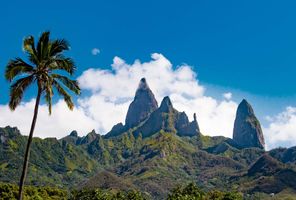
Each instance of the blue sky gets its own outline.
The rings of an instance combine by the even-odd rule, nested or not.
[[[137,58],[146,60],[152,52],[161,52],[173,62],[179,64],[184,62],[195,66],[203,82],[234,88],[260,95],[275,96],[295,96],[295,84],[294,75],[296,71],[296,24],[296,2],[292,1],[197,1],[184,1],[180,2],[168,1],[90,1],[55,1],[45,4],[38,1],[11,1],[1,2],[0,14],[1,22],[1,51],[0,64],[4,67],[9,58],[22,55],[21,46],[23,37],[31,34],[36,35],[45,30],[51,30],[53,37],[64,37],[70,41],[72,48],[70,55],[74,57],[79,67],[78,73],[91,66],[109,66],[115,54],[131,61]],[[101,52],[100,56],[94,57],[89,53],[93,47],[99,48]],[[1,76],[1,86],[5,83]]]
[[[238,94],[233,97],[238,102],[243,96],[251,100],[260,117],[281,112],[287,106],[296,106],[295,76],[296,72],[296,2],[268,0],[260,1],[192,1],[112,1],[60,1],[54,0],[43,3],[39,1],[19,1],[11,0],[0,2],[0,24],[1,28],[0,47],[0,62],[2,75],[9,59],[18,56],[23,57],[22,46],[22,41],[25,36],[31,35],[38,36],[42,31],[51,30],[53,38],[65,38],[71,43],[71,50],[68,54],[76,61],[78,67],[77,78],[84,71],[91,67],[98,67],[110,69],[114,56],[118,56],[131,63],[136,59],[149,62],[151,53],[157,52],[162,54],[176,66],[185,63],[193,67],[194,71],[198,73],[198,80],[207,87],[207,95],[218,96],[221,91],[228,90]],[[8,83],[0,76],[1,93],[0,98],[0,104],[6,104],[8,100]],[[98,48],[101,52],[94,57],[91,52],[93,48]],[[25,99],[35,97],[31,89]]]

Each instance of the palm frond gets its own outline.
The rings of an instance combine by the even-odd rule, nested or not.
[[[49,65],[49,69],[54,70],[63,70],[67,72],[71,75],[73,75],[76,69],[74,61],[70,58],[65,58],[62,56],[58,56],[57,58],[53,59]]]
[[[48,31],[46,31],[42,33],[39,39],[37,46],[37,52],[39,60],[43,60],[47,59],[48,55],[49,38],[50,32]]]
[[[53,80],[53,84],[56,89],[61,96],[63,96],[64,100],[65,101],[67,105],[70,110],[73,110],[74,106],[74,104],[71,97],[64,89],[56,80]]]
[[[51,57],[56,55],[66,50],[69,50],[69,44],[66,40],[62,39],[61,40],[57,39],[58,40],[53,40],[55,41],[51,42],[51,46],[49,56]]]
[[[34,76],[32,75],[26,77],[18,79],[16,82],[11,85],[10,90],[10,97],[9,106],[11,110],[15,110],[15,109],[20,103],[22,99],[24,92],[28,87],[34,80]]]
[[[28,37],[24,39],[23,46],[24,50],[28,53],[29,59],[30,61],[36,65],[38,65],[39,62],[37,53],[35,48],[34,37],[32,36],[28,36]]]
[[[62,54],[64,50],[69,50],[69,44],[66,40],[62,39],[50,40],[50,31],[45,31],[40,35],[38,42],[34,41],[34,37],[30,36],[26,37],[23,42],[23,50],[27,53],[29,60],[32,65],[19,58],[14,59],[9,62],[6,67],[5,76],[6,79],[11,82],[16,79],[16,81],[12,83],[10,90],[10,98],[9,107],[13,110],[19,105],[23,97],[24,92],[29,85],[34,81],[38,82],[38,88],[44,93],[44,97],[49,109],[49,115],[52,111],[52,105],[53,89],[56,89],[58,94],[63,97],[68,107],[72,110],[74,106],[71,96],[67,92],[73,91],[76,94],[80,94],[80,89],[77,80],[72,80],[66,76],[60,75],[54,72],[56,69],[57,73],[59,70],[64,71],[71,75],[72,75],[76,69],[74,62],[71,58],[66,57]]]
[[[51,77],[55,79],[56,79],[64,84],[68,89],[72,91],[76,94],[79,95],[81,91],[80,90],[78,83],[76,80],[72,80],[65,76],[57,74],[51,74]]]
[[[16,76],[24,74],[29,74],[34,72],[34,67],[24,61],[20,58],[17,58],[13,60],[10,60],[6,68],[5,74],[5,78],[9,81],[12,81]]]

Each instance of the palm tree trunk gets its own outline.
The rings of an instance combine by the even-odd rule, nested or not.
[[[30,154],[30,149],[33,137],[33,133],[34,131],[37,118],[39,105],[40,100],[41,96],[41,89],[42,88],[38,87],[38,92],[35,104],[34,113],[31,125],[29,136],[26,149],[25,156],[24,155],[23,169],[19,185],[19,193],[18,200],[22,200],[23,196],[23,188],[27,173],[28,166]]]

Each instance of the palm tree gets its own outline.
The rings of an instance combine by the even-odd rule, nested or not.
[[[69,45],[67,41],[63,39],[49,40],[50,32],[43,32],[40,37],[37,45],[35,45],[33,36],[30,36],[25,39],[23,43],[23,47],[28,56],[29,63],[20,58],[16,58],[9,61],[8,65],[6,66],[5,77],[11,83],[10,90],[10,95],[9,106],[12,111],[19,105],[26,89],[33,83],[37,85],[37,95],[35,104],[34,113],[29,134],[27,145],[24,158],[23,169],[19,185],[19,194],[18,199],[21,200],[23,195],[22,194],[24,184],[26,177],[30,152],[30,147],[32,142],[33,134],[37,118],[39,105],[41,97],[44,97],[49,109],[49,114],[51,114],[52,98],[55,91],[64,98],[65,102],[71,111],[74,106],[72,99],[68,92],[71,91],[76,94],[80,94],[80,89],[76,80],[70,80],[66,74],[73,75],[76,68],[72,59],[64,56],[62,53],[67,50],[69,50]],[[67,72],[62,75],[57,72]]]

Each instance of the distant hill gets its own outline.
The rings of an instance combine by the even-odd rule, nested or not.
[[[196,116],[193,121],[189,121],[186,113],[177,111],[168,96],[164,98],[159,107],[145,79],[142,79],[134,100],[130,107],[125,126],[121,123],[115,125],[109,133],[103,136],[93,131],[80,138],[75,130],[62,139],[50,138],[43,139],[34,138],[32,147],[27,184],[57,186],[68,188],[93,188],[97,187],[118,190],[138,189],[155,199],[162,199],[170,190],[178,185],[184,185],[194,181],[198,186],[204,189],[237,190],[247,194],[256,192],[271,193],[279,193],[285,191],[292,193],[296,190],[296,164],[296,147],[288,149],[279,148],[266,152],[264,148],[264,139],[260,124],[249,104],[244,100],[237,114],[240,119],[235,122],[237,127],[234,132],[236,139],[227,138],[221,136],[213,137],[205,136],[200,132]],[[23,158],[27,137],[20,134],[17,128],[8,127],[0,128],[0,181],[5,182],[17,183],[20,176]],[[249,133],[250,141],[246,141]],[[240,126],[242,131],[240,136]]]

